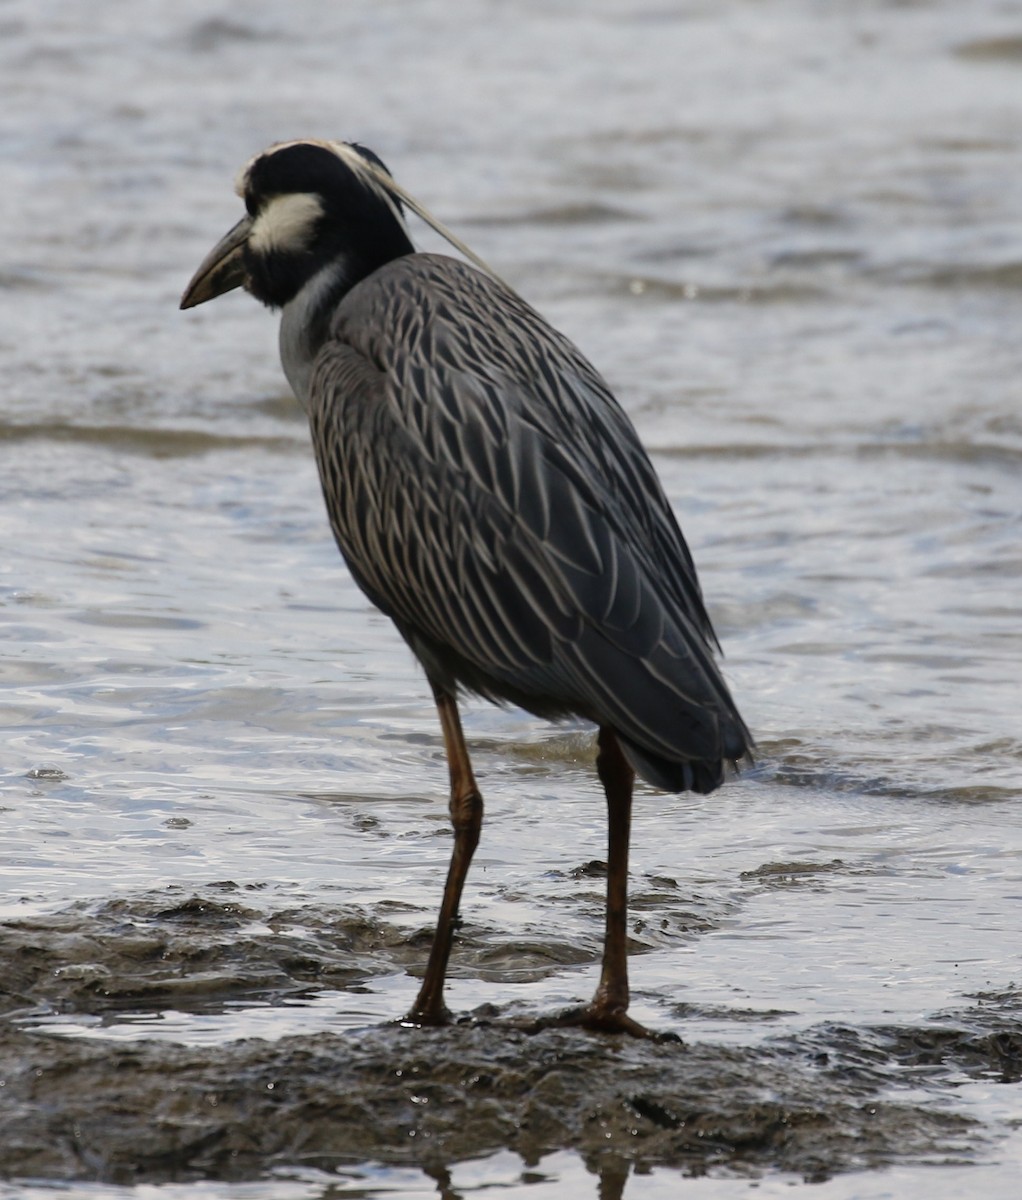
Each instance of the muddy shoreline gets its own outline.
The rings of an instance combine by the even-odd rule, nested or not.
[[[652,1044],[555,1029],[527,1035],[490,1010],[444,1030],[407,1029],[397,1024],[268,1040],[250,1038],[200,1047],[153,1039],[129,1042],[48,1034],[44,1021],[55,1014],[99,1017],[178,1006],[215,1007],[241,995],[277,1005],[323,989],[356,989],[377,973],[397,971],[422,957],[422,948],[366,914],[347,919],[308,909],[300,956],[291,937],[271,932],[247,939],[242,929],[260,914],[240,903],[196,894],[159,909],[157,897],[117,900],[0,926],[0,951],[6,964],[0,1028],[0,1177],[130,1184],[203,1179],[252,1180],[287,1166],[331,1170],[366,1161],[419,1166],[439,1179],[452,1164],[508,1148],[532,1164],[556,1149],[574,1149],[594,1172],[611,1179],[656,1167],[751,1176],[781,1170],[815,1181],[846,1171],[902,1163],[968,1162],[983,1154],[999,1134],[953,1109],[954,1087],[975,1078],[1016,1084],[1022,1077],[1022,993],[1014,989],[976,997],[959,1011],[934,1015],[918,1026],[859,1027],[826,1023],[740,1047],[700,1040],[699,1008],[686,1008],[686,1042]]]

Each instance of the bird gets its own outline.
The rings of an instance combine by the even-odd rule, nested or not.
[[[465,881],[480,835],[484,807],[461,726],[459,698],[471,694],[553,720],[580,718],[596,726],[596,766],[608,811],[606,920],[599,981],[591,1002],[557,1016],[558,1023],[639,1037],[656,1036],[628,1014],[627,905],[629,840],[635,775],[660,791],[710,793],[724,781],[726,766],[751,761],[754,745],[716,661],[719,648],[688,548],[662,485],[629,417],[586,357],[397,182],[378,155],[361,143],[310,138],[275,143],[246,162],[234,183],[247,212],[205,257],[183,294],[181,309],[195,307],[240,287],[281,316],[279,338],[283,372],[306,414],[331,530],[351,574],[373,605],[389,617],[423,668],[437,708],[449,771],[453,847],[432,947],[407,1024],[436,1027],[454,1021],[443,992]],[[406,218],[410,210],[441,234],[462,257],[415,250]]]

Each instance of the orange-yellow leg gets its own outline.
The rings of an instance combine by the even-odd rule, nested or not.
[[[622,1018],[629,1005],[627,954],[627,896],[630,825],[634,771],[628,763],[612,730],[601,726],[598,738],[597,770],[606,794],[608,813],[608,861],[605,941],[600,981],[590,1007],[590,1017],[593,1022],[609,1021],[612,1025]]]
[[[586,1027],[614,1032],[624,1032],[643,1037],[651,1036],[645,1028],[626,1015],[629,1002],[627,954],[627,899],[630,829],[634,771],[628,762],[613,731],[608,727],[601,727],[598,736],[597,770],[606,795],[608,815],[608,856],[606,929],[600,980],[592,1001],[581,1013],[581,1023]]]
[[[405,1020],[418,1024],[443,1025],[451,1019],[443,998],[443,989],[463,887],[480,834],[483,810],[483,802],[474,778],[454,696],[434,685],[434,694],[440,718],[450,773],[450,813],[454,834],[454,845],[435,935],[422,984],[417,999]]]
[[[635,775],[622,750],[613,729],[602,726],[598,735],[597,770],[607,798],[608,818],[608,856],[606,930],[600,980],[593,999],[588,1005],[566,1011],[549,1018],[541,1018],[531,1026],[537,1029],[565,1025],[574,1025],[605,1032],[626,1033],[639,1037],[660,1038],[628,1016],[629,994],[627,962],[627,883],[632,793]]]

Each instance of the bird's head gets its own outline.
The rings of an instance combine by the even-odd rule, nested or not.
[[[235,189],[248,212],[207,255],[185,291],[180,307],[191,308],[241,286],[268,306],[281,307],[294,297],[306,282],[326,266],[340,262],[350,285],[385,263],[413,250],[393,180],[381,160],[371,151],[354,143],[308,140],[278,143],[250,160],[237,175]]]
[[[235,187],[248,212],[204,258],[181,299],[181,309],[196,306],[241,286],[271,308],[286,305],[314,275],[328,267],[339,271],[348,288],[388,262],[414,250],[403,219],[403,206],[407,206],[483,269],[486,265],[396,183],[376,153],[356,143],[309,139],[277,143],[250,160],[238,174]]]

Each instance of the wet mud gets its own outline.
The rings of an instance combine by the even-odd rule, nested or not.
[[[501,1011],[481,1011],[446,1029],[413,1029],[396,1024],[267,1040],[251,1037],[207,1046],[57,1035],[44,1029],[47,1016],[102,1019],[169,1008],[214,1011],[242,998],[280,1005],[334,989],[356,991],[377,976],[416,967],[425,957],[424,935],[410,939],[377,915],[307,908],[268,915],[224,884],[202,895],[146,896],[78,906],[0,926],[0,951],[5,965],[0,1024],[0,1176],[122,1183],[259,1178],[286,1166],[333,1170],[368,1161],[422,1167],[440,1182],[455,1163],[509,1148],[531,1164],[555,1149],[574,1149],[603,1181],[601,1194],[612,1195],[629,1172],[660,1168],[754,1176],[780,1170],[818,1181],[844,1171],[910,1162],[969,1162],[983,1153],[996,1133],[953,1108],[953,1089],[972,1079],[1016,1084],[1022,1077],[1022,990],[975,996],[962,1010],[932,1015],[919,1026],[860,1027],[829,1024],[770,1034],[770,1013],[735,1012],[733,1018],[762,1023],[765,1035],[755,1046],[700,1041],[700,1021],[720,1015],[686,1006],[686,1042],[638,1042],[563,1028],[524,1033]]]

